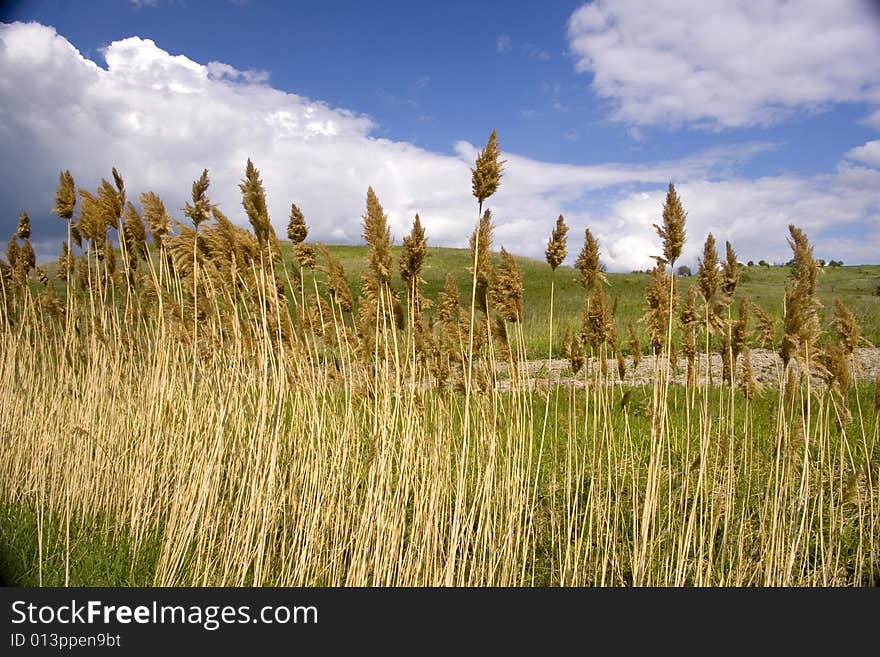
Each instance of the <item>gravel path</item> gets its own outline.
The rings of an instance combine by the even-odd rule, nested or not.
[[[568,359],[555,359],[550,362],[549,376],[547,367],[548,361],[530,361],[525,369],[533,384],[543,385],[552,384],[572,384],[583,387],[585,378],[583,369],[578,376],[573,376]],[[754,377],[765,387],[775,386],[778,381],[783,368],[782,360],[777,351],[761,349],[752,349],[750,353],[751,363]],[[854,376],[859,380],[874,381],[880,374],[880,347],[857,348],[854,353]],[[624,383],[631,385],[649,385],[653,378],[654,356],[643,356],[638,368],[634,371],[631,357],[626,357],[626,372]],[[715,384],[721,381],[722,366],[720,354],[711,354],[712,380]],[[687,362],[679,356],[672,382],[683,384],[686,376]],[[609,359],[608,364],[608,383],[613,384],[619,381],[616,360]],[[705,357],[700,355],[698,362],[699,382],[704,383],[706,367]],[[499,367],[502,376],[498,383],[502,389],[509,387],[509,382],[504,375],[507,369],[506,365]],[[737,361],[736,373],[739,374],[742,356]],[[598,364],[588,360],[585,369]],[[816,385],[822,385],[821,380],[815,377]]]

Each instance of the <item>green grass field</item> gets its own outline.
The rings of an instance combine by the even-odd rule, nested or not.
[[[523,329],[530,358],[546,357],[549,345],[548,320],[550,309],[550,286],[554,283],[554,356],[561,356],[561,336],[566,327],[574,329],[580,324],[585,292],[576,282],[575,271],[572,267],[563,265],[554,274],[544,261],[516,257],[525,281]],[[864,339],[872,345],[880,344],[880,265],[862,265],[858,266],[826,267],[820,271],[817,289],[819,299],[824,306],[819,315],[825,327],[833,309],[833,300],[838,297],[852,310],[862,327]],[[777,323],[777,336],[781,335],[782,301],[785,286],[791,271],[787,266],[742,267],[736,298],[743,297],[762,306]],[[471,283],[469,250],[431,247],[422,275],[425,281],[424,292],[433,300],[442,291],[447,273],[452,273],[459,285],[463,304],[468,303]],[[616,323],[619,337],[625,342],[628,321],[633,321],[645,347],[647,342],[637,321],[644,312],[647,273],[614,274],[609,273],[606,291],[609,300],[617,299]],[[328,246],[328,250],[346,269],[355,298],[360,294],[360,276],[365,267],[367,246]],[[680,298],[696,278],[692,276],[676,279]],[[406,289],[398,275],[394,277],[393,286],[400,291]],[[285,245],[285,257],[290,267],[295,266]],[[396,246],[393,250],[396,263],[402,247]],[[323,281],[323,275],[317,274],[318,282]]]

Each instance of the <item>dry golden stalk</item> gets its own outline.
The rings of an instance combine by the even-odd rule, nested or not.
[[[561,213],[557,218],[555,226],[548,243],[545,253],[546,260],[553,271],[563,262],[567,254],[566,236],[569,229],[565,223],[563,215]]]
[[[599,245],[588,227],[585,231],[584,243],[576,261],[575,265],[579,272],[578,277],[579,284],[586,289],[592,289],[600,282],[608,281],[605,275],[601,270],[599,252]]]
[[[487,296],[492,277],[492,268],[490,256],[490,252],[494,228],[491,218],[491,212],[487,209],[483,214],[469,239],[472,266],[470,270],[473,275],[476,266],[476,307],[483,312],[488,312],[488,300]]]
[[[704,300],[709,304],[713,302],[719,283],[718,260],[714,236],[710,233],[708,235],[704,245],[703,256],[698,262],[697,284]]]
[[[68,169],[59,174],[59,183],[56,191],[55,202],[52,212],[56,214],[61,218],[65,220],[70,221],[73,215],[76,201],[76,192],[72,176]]]
[[[316,264],[316,259],[314,249],[310,244],[301,242],[296,244],[294,247],[294,255],[300,266],[306,269],[314,269]]]
[[[522,274],[514,258],[502,246],[500,263],[495,271],[491,283],[490,295],[494,307],[506,321],[518,322],[522,319],[523,305],[523,293]]]
[[[476,159],[475,168],[472,168],[472,191],[479,204],[479,210],[482,214],[482,206],[484,201],[495,193],[500,182],[504,161],[500,159],[500,152],[497,141],[497,132],[493,129],[489,137],[485,148],[479,152]]]
[[[685,224],[686,213],[672,183],[670,181],[663,209],[662,226],[653,225],[663,242],[663,262],[673,265],[680,255],[686,237],[684,228]]]
[[[628,324],[629,339],[628,344],[630,350],[630,354],[633,360],[633,369],[636,370],[640,364],[642,355],[641,348],[641,344],[632,321],[630,320]]]
[[[622,352],[619,347],[616,350],[617,370],[620,381],[624,381],[626,374],[626,363],[625,358]]]
[[[26,212],[21,212],[19,216],[16,234],[20,239],[28,239],[31,234],[30,220]]]
[[[861,335],[861,328],[852,311],[839,299],[834,300],[835,311],[832,325],[838,337],[838,339],[847,354],[852,354],[854,350],[857,346]]]
[[[328,290],[331,298],[340,308],[344,312],[351,312],[353,307],[353,301],[346,274],[341,264],[329,253],[324,245],[319,243],[317,246],[324,259],[325,263],[324,271],[328,278]]]
[[[49,285],[49,277],[43,269],[39,267],[35,267],[35,272],[40,283],[46,287],[50,286]]]
[[[183,210],[185,214],[193,223],[197,230],[199,225],[210,218],[211,214],[211,204],[206,192],[210,183],[208,175],[208,170],[204,169],[200,177],[192,183],[192,204],[187,203]]]
[[[760,347],[763,348],[767,345],[773,346],[775,338],[775,325],[769,314],[764,311],[762,307],[755,303],[752,303],[752,310],[755,316],[758,330],[758,336],[760,343]]]
[[[307,238],[308,230],[303,214],[296,204],[292,204],[290,214],[287,232],[288,237],[294,245],[302,243]]]
[[[726,258],[724,263],[722,263],[721,280],[721,289],[724,299],[725,305],[732,302],[739,279],[739,270],[736,255],[729,241],[726,244]]]
[[[145,229],[141,217],[132,203],[128,201],[123,217],[121,237],[129,254],[132,270],[136,267],[137,257],[146,260],[147,254]]]
[[[874,386],[874,407],[875,413],[880,413],[880,373],[875,377]]]
[[[152,240],[156,247],[161,247],[163,237],[168,234],[170,226],[170,218],[160,197],[151,191],[140,195],[139,200],[143,207],[143,211],[144,219],[151,232]]]

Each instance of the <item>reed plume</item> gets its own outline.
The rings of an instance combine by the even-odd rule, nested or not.
[[[295,245],[301,243],[307,238],[308,230],[303,214],[296,204],[292,204],[291,208],[289,221],[287,229],[287,234],[290,241]]]
[[[858,345],[861,334],[861,328],[855,316],[849,308],[839,299],[834,299],[834,317],[831,323],[841,345],[844,349],[847,355],[851,355]]]
[[[707,304],[711,304],[714,300],[719,283],[718,260],[714,236],[709,233],[704,244],[703,256],[698,262],[697,283],[702,296]]]
[[[368,245],[368,262],[369,274],[378,284],[383,285],[390,283],[393,265],[391,249],[392,241],[386,215],[373,189],[369,187],[367,193],[366,201],[367,207],[366,213],[362,216],[363,228],[362,236]]]
[[[630,350],[630,354],[633,360],[633,370],[635,371],[639,366],[642,355],[641,344],[636,331],[634,323],[630,320],[628,323],[628,331],[629,335],[628,344]]]
[[[576,261],[575,265],[578,271],[578,281],[580,285],[586,289],[592,289],[596,287],[599,282],[608,282],[605,274],[601,271],[599,245],[590,230],[586,227],[585,232],[584,243]]]
[[[132,270],[136,268],[137,259],[142,259],[146,260],[147,254],[146,239],[146,235],[142,219],[134,205],[130,202],[128,202],[124,211],[122,229],[120,236],[131,259],[130,264]]]
[[[421,224],[419,215],[415,214],[410,234],[403,238],[403,244],[399,262],[400,275],[407,287],[407,291],[410,301],[410,307],[416,318],[420,315],[421,311],[430,305],[430,301],[421,294],[421,272],[428,253],[425,232]]]
[[[319,243],[316,245],[323,257],[325,264],[323,271],[327,274],[327,280],[328,290],[331,300],[335,302],[343,312],[351,312],[353,308],[353,301],[347,277],[343,267],[329,252],[323,244]]]
[[[72,219],[76,202],[76,192],[73,178],[68,169],[59,174],[59,182],[56,190],[55,199],[55,203],[52,212],[68,222]]]
[[[640,320],[647,325],[653,352],[659,353],[662,349],[666,335],[672,309],[669,291],[671,283],[671,277],[667,274],[663,263],[658,261],[652,270],[649,281],[646,287],[646,300],[647,310]]]
[[[249,158],[246,165],[245,177],[239,185],[242,195],[242,204],[252,226],[262,253],[267,260],[271,260],[280,256],[280,246],[269,217],[264,187],[258,171]]]
[[[513,257],[502,246],[500,262],[492,277],[490,293],[492,303],[497,312],[508,322],[518,322],[522,319],[523,305],[523,288],[522,275],[518,265]]]
[[[569,360],[570,366],[573,373],[576,374],[583,368],[585,362],[582,337],[581,339],[579,332],[572,333],[570,329],[566,328],[563,338],[563,350],[565,355]]]
[[[565,223],[563,215],[561,213],[557,219],[545,252],[545,257],[547,262],[553,271],[563,262],[567,254],[567,243],[566,236],[569,229]]]
[[[653,224],[663,243],[663,262],[673,266],[681,253],[686,236],[684,227],[686,214],[674,186],[670,181],[663,209],[662,225]]]
[[[756,321],[759,342],[762,349],[767,345],[773,346],[775,339],[775,324],[773,320],[767,312],[762,307],[753,302],[752,308]]]
[[[31,227],[29,218],[27,212],[21,212],[19,216],[16,234],[21,240],[28,239],[31,235]]]
[[[197,230],[200,224],[209,219],[211,215],[211,204],[207,192],[210,182],[207,169],[204,169],[200,177],[193,182],[191,193],[192,203],[187,203],[183,210],[185,215],[190,219]]]
[[[583,326],[583,332],[585,340],[596,351],[602,344],[612,344],[613,323],[604,292],[601,285],[596,287],[591,299],[584,305]]]
[[[152,192],[147,192],[140,195],[139,200],[143,208],[143,217],[150,231],[153,243],[157,248],[161,248],[163,237],[168,234],[170,227],[170,217],[165,208],[164,204],[159,196]]]
[[[479,207],[478,213],[482,214],[482,208],[484,201],[495,193],[500,182],[505,161],[500,159],[500,151],[498,145],[496,132],[493,128],[485,146],[477,155],[475,166],[472,170],[472,188],[473,194],[478,201]]]
[[[490,252],[494,229],[491,217],[491,212],[487,209],[483,214],[469,239],[469,244],[471,255],[471,260],[474,264],[469,271],[475,276],[476,286],[475,290],[477,308],[484,312],[488,312],[488,300],[487,295],[492,277],[492,268]]]
[[[793,225],[789,225],[789,231],[791,236],[788,241],[794,255],[791,284],[786,286],[784,295],[783,337],[780,353],[786,366],[792,357],[808,361],[810,353],[816,352],[819,331],[818,310],[821,306],[816,297],[816,280],[818,272],[818,266],[813,256],[813,252],[805,233]]]
[[[763,388],[762,384],[755,378],[751,365],[751,359],[749,347],[745,346],[742,352],[742,361],[740,371],[740,379],[739,384],[745,398],[750,401],[760,394]]]
[[[721,278],[720,285],[724,304],[726,305],[732,302],[739,279],[739,269],[735,252],[729,241],[726,244],[726,258],[722,265]]]
[[[70,250],[67,242],[63,241],[58,262],[57,275],[58,279],[68,283],[74,271],[75,265],[75,260]]]

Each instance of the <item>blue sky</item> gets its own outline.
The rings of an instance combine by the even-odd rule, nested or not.
[[[747,2],[594,2],[194,2],[9,1],[0,8],[0,119],[0,146],[20,157],[2,166],[0,236],[11,232],[20,209],[33,216],[38,253],[56,253],[60,223],[47,214],[58,171],[69,167],[79,186],[93,187],[117,165],[133,193],[157,190],[172,209],[182,205],[191,180],[208,166],[215,200],[244,223],[235,189],[247,156],[262,170],[276,229],[282,234],[290,201],[304,207],[315,240],[356,242],[366,185],[375,186],[399,242],[415,212],[420,212],[433,244],[463,245],[474,220],[467,167],[494,127],[509,165],[493,203],[499,246],[538,257],[557,213],[563,212],[572,228],[572,253],[585,226],[598,235],[610,269],[646,268],[657,241],[650,225],[659,219],[666,182],[675,181],[689,214],[689,259],[694,260],[707,231],[731,241],[744,259],[786,259],[785,226],[792,221],[806,228],[822,257],[874,263],[880,250],[880,21],[868,2],[751,3]]]

